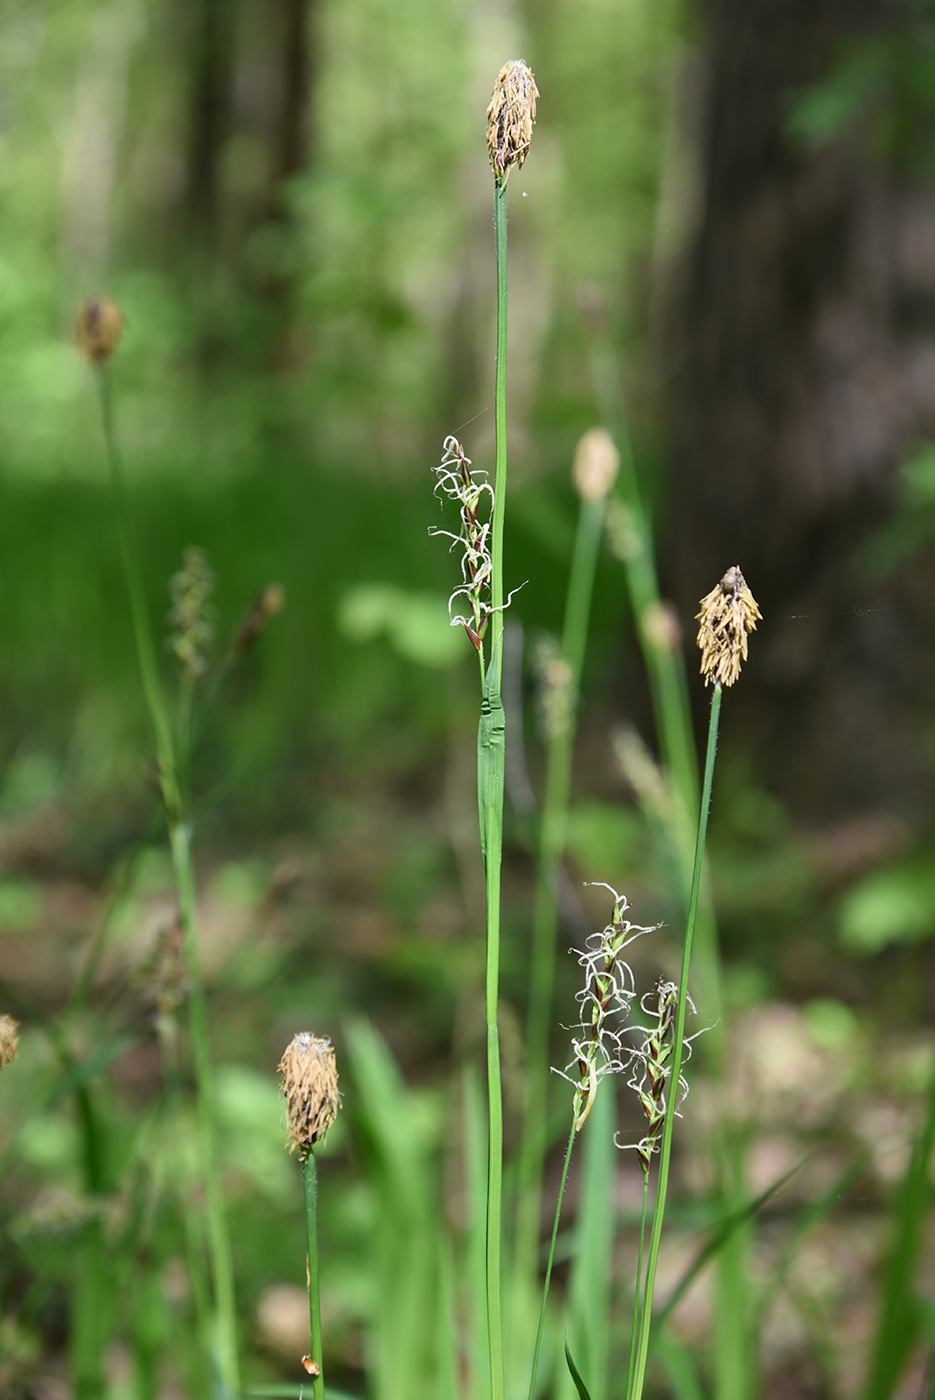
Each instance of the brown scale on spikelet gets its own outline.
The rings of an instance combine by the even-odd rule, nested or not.
[[[0,1018],[0,1069],[4,1068],[17,1056],[18,1048],[18,1038],[17,1031],[19,1022],[4,1013]]]
[[[287,1133],[289,1152],[298,1149],[300,1159],[304,1160],[315,1143],[323,1141],[341,1105],[334,1051],[329,1040],[306,1032],[295,1035],[284,1053],[278,1067],[281,1080],[281,1090],[287,1101]]]
[[[700,669],[706,682],[729,687],[738,679],[741,667],[748,654],[748,634],[756,629],[756,622],[762,615],[739,567],[734,565],[725,574],[717,586],[701,600],[700,611],[695,617],[700,623],[697,642],[702,654]]]
[[[91,365],[99,368],[105,365],[113,353],[121,336],[125,322],[123,314],[115,302],[104,295],[86,298],[80,305],[76,321],[75,336],[78,350]]]
[[[512,168],[522,166],[530,145],[536,114],[536,101],[539,95],[532,72],[522,60],[512,60],[502,68],[496,80],[487,113],[487,138],[489,157],[497,182],[505,183]]]

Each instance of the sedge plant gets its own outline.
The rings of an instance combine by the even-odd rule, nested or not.
[[[534,1400],[548,1293],[562,1201],[574,1139],[590,1115],[601,1078],[628,1071],[628,1084],[638,1095],[648,1126],[636,1149],[643,1172],[643,1193],[626,1392],[627,1400],[641,1400],[644,1389],[652,1323],[653,1300],[668,1186],[674,1122],[688,1087],[682,1072],[692,1041],[685,1033],[687,1013],[695,1010],[687,991],[713,781],[722,688],[734,684],[747,653],[748,637],[761,614],[739,568],[733,567],[701,602],[698,639],[705,682],[714,684],[690,897],[678,983],[660,978],[651,992],[640,998],[640,1007],[649,1022],[636,1046],[626,1040],[626,1024],[635,994],[632,972],[620,956],[632,940],[650,930],[635,927],[623,918],[628,903],[614,891],[614,916],[604,932],[593,937],[578,958],[586,971],[585,986],[578,998],[582,1011],[571,1062],[561,1074],[575,1086],[574,1110],[557,1201],[529,1388],[529,1400]],[[565,1341],[566,1360],[576,1388],[582,1397],[590,1397],[586,1379],[579,1371]],[[659,1158],[655,1203],[647,1242],[651,1166],[656,1154]]]
[[[671,1159],[673,1128],[683,1083],[681,1073],[686,1047],[685,1026],[689,1000],[687,991],[711,799],[722,693],[723,687],[735,684],[748,651],[748,638],[761,614],[738,566],[728,570],[718,584],[700,602],[698,642],[705,683],[713,686],[691,887],[678,984],[663,983],[657,987],[655,1012],[657,1024],[639,1051],[643,1072],[635,1083],[651,1127],[639,1150],[644,1173],[644,1228],[650,1163],[658,1145],[659,1163],[655,1202],[644,1273],[638,1272],[626,1400],[639,1400],[643,1393],[652,1321],[652,1310]]]
[[[197,1099],[207,1224],[207,1238],[213,1284],[212,1355],[217,1393],[221,1400],[238,1400],[240,1385],[232,1256],[224,1206],[219,1160],[214,1073],[210,1044],[207,1004],[201,972],[195,913],[195,882],[191,843],[191,817],[183,786],[182,767],[187,760],[188,708],[183,695],[180,729],[186,756],[182,763],[160,680],[153,634],[147,611],[141,571],[126,498],[123,469],[114,424],[111,361],[123,329],[123,314],[110,298],[99,296],[87,299],[80,307],[75,331],[78,348],[92,368],[97,381],[116,526],[144,695],[155,745],[159,785],[168,833],[188,982],[189,1025]]]
[[[497,300],[497,335],[495,397],[496,468],[492,487],[482,472],[474,472],[457,439],[448,437],[436,488],[459,504],[461,529],[452,539],[463,549],[461,585],[451,596],[467,604],[467,614],[451,616],[452,624],[463,626],[478,655],[481,684],[481,712],[478,733],[478,794],[480,837],[485,870],[486,924],[485,1016],[488,1101],[488,1144],[485,1260],[488,1365],[492,1400],[503,1400],[505,1390],[501,1290],[502,1256],[503,1122],[498,1017],[500,951],[500,906],[504,789],[505,716],[501,694],[503,613],[511,598],[504,596],[503,546],[507,475],[506,399],[507,327],[507,193],[510,171],[523,165],[529,148],[535,120],[538,92],[531,69],[519,59],[506,63],[497,77],[487,114],[487,146],[493,173]]]

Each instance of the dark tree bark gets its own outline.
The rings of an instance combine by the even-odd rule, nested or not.
[[[221,218],[221,186],[220,165],[224,145],[230,132],[233,43],[236,21],[234,0],[199,0],[190,13],[193,62],[191,88],[191,110],[186,203],[188,218],[188,233],[191,249],[211,257],[217,250]]]
[[[676,365],[674,499],[667,578],[684,616],[730,565],[740,564],[765,613],[746,671],[729,702],[731,729],[754,744],[769,780],[803,820],[837,820],[860,813],[889,812],[915,826],[929,816],[931,786],[925,734],[932,708],[935,569],[931,553],[919,555],[881,585],[861,563],[861,548],[893,510],[897,466],[920,440],[935,434],[935,189],[892,161],[872,155],[859,122],[810,154],[794,144],[788,132],[788,113],[797,94],[824,75],[845,41],[870,41],[905,12],[870,0],[707,0],[708,98],[702,156],[704,206],[689,262],[670,352]]]
[[[280,0],[282,12],[282,100],[276,136],[276,171],[278,180],[286,180],[303,170],[309,161],[311,151],[310,97],[313,75],[312,0]]]

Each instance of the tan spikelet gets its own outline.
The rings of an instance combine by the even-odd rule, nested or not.
[[[300,1158],[304,1160],[313,1145],[324,1139],[341,1105],[334,1051],[328,1038],[318,1038],[306,1032],[297,1034],[289,1044],[278,1066],[282,1090],[287,1102],[287,1143],[290,1153],[298,1148]]]
[[[0,1069],[4,1068],[18,1055],[18,1038],[17,1031],[19,1023],[8,1015],[4,1014],[0,1016]]]
[[[89,363],[98,368],[107,363],[116,348],[125,324],[124,316],[117,304],[106,296],[95,296],[85,299],[80,305],[76,321],[75,337],[78,350]]]
[[[498,183],[505,183],[512,168],[522,166],[530,145],[536,114],[536,101],[539,95],[532,72],[522,60],[512,60],[502,68],[496,80],[487,113],[487,141],[490,161]]]
[[[717,586],[701,600],[700,611],[695,617],[700,623],[697,641],[701,654],[701,670],[706,682],[730,687],[739,677],[742,662],[748,658],[748,634],[756,629],[756,622],[762,615],[739,567],[734,565],[725,574]]]

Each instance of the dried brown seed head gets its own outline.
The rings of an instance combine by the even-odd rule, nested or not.
[[[502,68],[496,80],[487,113],[487,138],[489,157],[497,182],[505,183],[513,166],[521,167],[528,151],[536,115],[536,101],[539,95],[532,72],[522,60],[512,60]]]
[[[272,618],[284,609],[286,599],[283,587],[277,583],[268,583],[253,601],[242,619],[233,638],[232,649],[236,655],[241,656],[248,652],[266,628]]]
[[[19,1039],[17,1034],[18,1022],[4,1013],[0,1018],[0,1069],[4,1068],[17,1056]]]
[[[76,321],[75,337],[78,350],[92,366],[101,367],[106,364],[115,350],[125,324],[124,316],[117,304],[105,295],[86,298],[80,305]]]
[[[573,482],[580,497],[587,501],[599,501],[605,499],[613,486],[619,470],[619,453],[609,433],[603,427],[596,427],[587,431],[580,440],[576,450],[573,467]]]
[[[298,1150],[303,1161],[315,1143],[324,1139],[341,1105],[334,1051],[328,1038],[318,1038],[306,1032],[295,1035],[287,1048],[278,1066],[282,1090],[287,1102],[287,1134],[289,1151]]]
[[[717,586],[701,600],[700,611],[696,616],[700,624],[697,641],[702,654],[700,668],[706,684],[732,685],[740,675],[741,662],[748,658],[748,634],[756,629],[756,621],[762,617],[757,604],[738,566],[733,566],[725,574]]]

